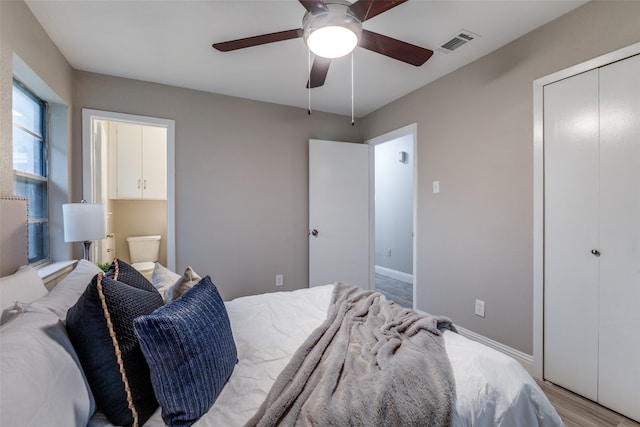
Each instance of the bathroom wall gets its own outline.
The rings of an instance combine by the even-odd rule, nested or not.
[[[159,262],[166,266],[166,232],[167,226],[166,209],[167,201],[145,200],[111,200],[113,224],[116,242],[116,257],[127,262],[131,262],[128,246],[126,239],[129,236],[152,235],[162,235]]]

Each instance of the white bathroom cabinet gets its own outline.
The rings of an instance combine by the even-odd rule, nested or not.
[[[111,182],[110,195],[112,199],[155,200],[167,200],[167,139],[166,128],[128,123],[112,123],[111,156]]]

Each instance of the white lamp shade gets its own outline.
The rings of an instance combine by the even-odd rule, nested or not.
[[[79,242],[99,240],[106,238],[106,218],[104,205],[100,204],[84,203],[72,203],[68,204],[63,204],[63,215],[64,237],[64,242]]]

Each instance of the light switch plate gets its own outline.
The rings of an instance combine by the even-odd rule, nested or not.
[[[476,299],[475,304],[475,313],[476,315],[484,318],[485,316],[485,302],[480,300]]]

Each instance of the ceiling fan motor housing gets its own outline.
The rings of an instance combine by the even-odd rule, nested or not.
[[[335,0],[331,2],[325,2],[326,7],[318,10],[308,11],[303,18],[303,37],[305,42],[313,50],[309,39],[312,33],[317,30],[330,27],[336,27],[350,31],[356,36],[356,44],[352,47],[358,46],[362,32],[362,23],[349,8],[350,4],[345,1]],[[333,56],[326,56],[330,58],[345,55],[344,54]],[[319,55],[325,56],[316,52],[313,52]]]

